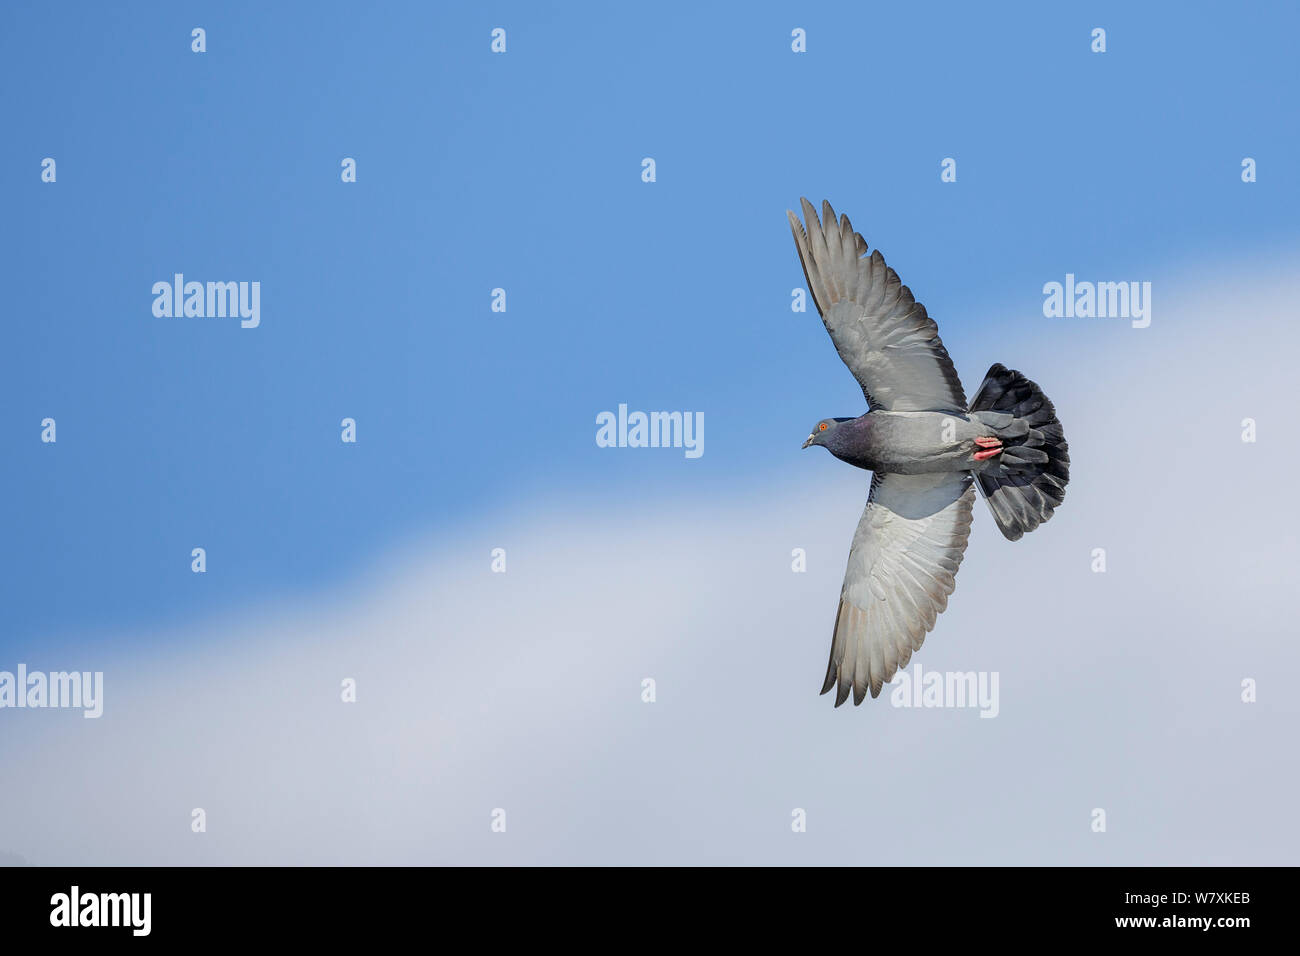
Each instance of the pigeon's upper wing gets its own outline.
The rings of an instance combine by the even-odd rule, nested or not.
[[[898,411],[926,410],[964,412],[967,407],[962,385],[938,333],[937,326],[877,250],[867,257],[868,245],[844,215],[837,224],[831,204],[823,202],[823,222],[807,199],[801,199],[808,232],[793,213],[787,212],[809,288],[837,351],[860,384],[871,409]]]
[[[916,475],[880,474],[873,479],[870,497],[855,533],[840,600],[823,694],[838,685],[836,707],[845,702],[852,688],[855,705],[862,702],[869,687],[873,698],[922,644],[955,587],[954,578],[965,551],[971,525],[974,492],[967,472]]]

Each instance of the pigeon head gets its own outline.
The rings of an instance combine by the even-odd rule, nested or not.
[[[836,430],[842,423],[854,420],[850,418],[830,418],[821,420],[813,427],[812,431],[801,447],[806,448],[813,444],[823,446],[833,449],[836,445]]]

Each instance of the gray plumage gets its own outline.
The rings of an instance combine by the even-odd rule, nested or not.
[[[867,504],[854,536],[835,621],[830,658],[822,694],[836,687],[836,707],[853,695],[855,705],[882,688],[921,645],[947,604],[969,537],[975,488],[980,488],[1003,535],[1014,541],[1049,518],[1063,499],[1069,472],[1068,445],[1052,404],[1031,380],[996,363],[968,405],[953,363],[939,337],[937,326],[877,250],[872,252],[844,215],[838,221],[827,201],[820,222],[813,206],[804,198],[802,206],[807,229],[792,212],[788,215],[809,289],[839,355],[860,384],[870,411],[857,418],[823,419],[804,444],[824,446],[839,459],[874,472]]]

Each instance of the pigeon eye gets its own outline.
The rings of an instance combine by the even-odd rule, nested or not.
[[[824,431],[828,428],[827,424],[823,422],[818,424],[819,431]]]

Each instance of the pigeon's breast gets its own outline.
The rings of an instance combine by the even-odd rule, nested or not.
[[[918,474],[968,470],[971,466],[971,449],[974,438],[981,433],[979,424],[962,415],[944,412],[892,412],[876,411],[865,417],[865,428],[859,437],[861,441],[860,453],[868,468],[881,473]]]

